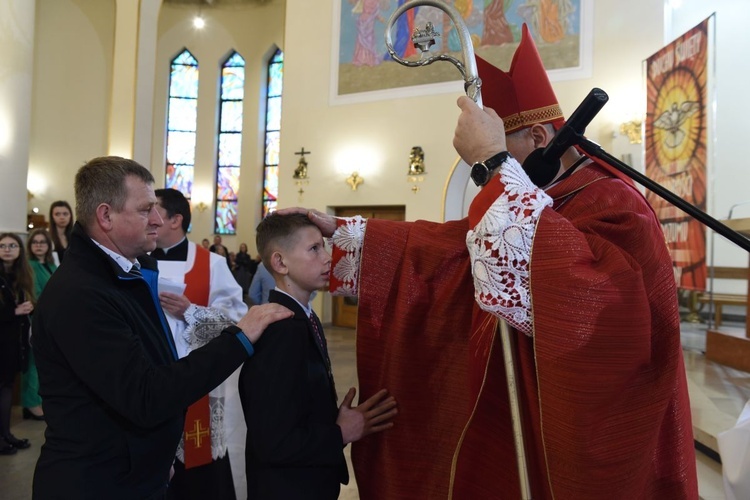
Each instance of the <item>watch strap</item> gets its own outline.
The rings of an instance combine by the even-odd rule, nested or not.
[[[502,165],[507,159],[507,158],[511,156],[509,152],[507,151],[502,151],[494,155],[490,158],[482,162],[487,168],[491,173],[493,171]]]

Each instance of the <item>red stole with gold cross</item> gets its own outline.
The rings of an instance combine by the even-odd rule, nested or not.
[[[186,416],[183,436],[185,467],[187,469],[207,464],[212,461],[212,454],[210,424],[211,420],[210,413],[209,396],[207,394],[188,407]],[[195,245],[196,251],[194,263],[191,270],[185,274],[185,281],[186,285],[185,296],[194,304],[207,307],[210,293],[210,252],[202,247]]]

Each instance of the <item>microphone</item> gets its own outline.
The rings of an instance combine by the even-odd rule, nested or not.
[[[558,130],[553,138],[545,148],[539,148],[531,152],[523,164],[523,168],[534,184],[540,187],[546,186],[554,179],[560,168],[559,160],[563,154],[569,147],[577,144],[582,140],[585,129],[608,100],[608,94],[599,88],[593,88],[562,127]]]

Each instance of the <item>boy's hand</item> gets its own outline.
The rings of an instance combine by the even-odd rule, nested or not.
[[[388,391],[383,389],[358,406],[353,408],[351,404],[356,394],[356,388],[351,387],[340,405],[336,423],[340,426],[344,445],[358,440],[370,434],[383,431],[393,427],[392,419],[398,414],[397,405],[394,396],[388,396]]]
[[[279,304],[273,303],[260,305],[251,307],[247,313],[237,324],[237,325],[243,332],[253,345],[269,325],[274,322],[291,317],[295,314],[291,310]]]

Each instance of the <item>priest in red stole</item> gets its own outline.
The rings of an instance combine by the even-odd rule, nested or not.
[[[571,148],[564,153],[557,177],[548,186],[534,186],[520,164],[533,149],[547,145],[564,119],[534,43],[525,29],[508,73],[479,61],[484,103],[503,119],[463,97],[454,146],[468,164],[494,158],[499,164],[472,204],[468,219],[444,223],[338,219],[310,210],[310,217],[333,238],[334,256],[331,292],[358,295],[357,361],[362,399],[386,386],[400,403],[395,428],[356,443],[351,454],[362,500],[519,499],[520,491],[505,372],[497,327],[501,319],[509,323],[516,347],[517,378],[531,491],[533,499],[698,499],[689,399],[681,348],[676,287],[665,241],[653,211],[635,187],[615,174],[612,168]]]
[[[159,295],[180,358],[213,339],[228,325],[239,320],[248,310],[242,299],[242,290],[229,270],[225,258],[187,240],[186,235],[191,219],[189,202],[182,193],[174,189],[157,189],[155,193],[157,200],[157,209],[165,223],[157,231],[157,249],[150,255],[158,260],[160,276]],[[187,409],[183,437],[177,449],[174,473],[168,491],[169,500],[201,499],[232,500],[246,491],[244,461],[245,425],[238,393],[238,370],[223,383]]]

